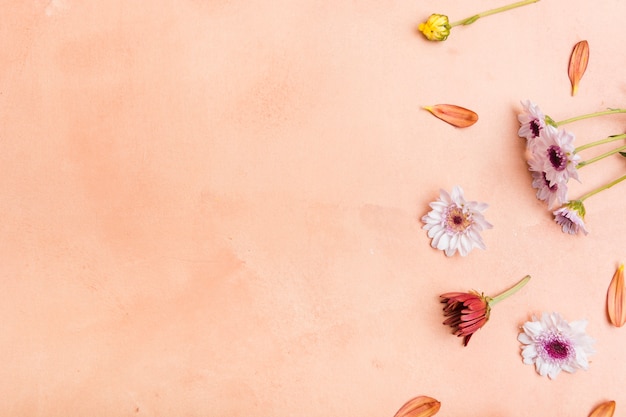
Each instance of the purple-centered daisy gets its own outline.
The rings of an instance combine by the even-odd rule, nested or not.
[[[550,186],[555,184],[559,185],[567,183],[570,178],[578,179],[577,165],[580,160],[580,156],[575,154],[574,139],[574,135],[564,130],[560,130],[549,125],[543,131],[542,135],[537,139],[528,162],[531,171],[544,172]]]
[[[582,320],[568,323],[557,313],[543,313],[540,321],[534,315],[532,320],[523,324],[522,328],[523,332],[518,335],[518,339],[522,344],[522,357],[525,364],[534,364],[538,373],[542,376],[547,376],[553,380],[562,370],[573,374],[578,369],[588,370],[588,356],[594,353],[592,346],[594,340],[584,332],[588,321]]]
[[[431,247],[445,251],[446,256],[452,256],[458,251],[461,256],[465,256],[475,247],[487,249],[480,234],[483,230],[492,228],[491,224],[486,221],[482,213],[488,206],[488,204],[465,200],[461,187],[455,186],[450,195],[446,190],[441,190],[439,199],[429,204],[433,210],[422,217],[423,229],[428,230],[428,235],[432,240]]]
[[[574,235],[581,231],[587,236],[588,232],[585,227],[584,219],[586,211],[581,200],[575,200],[567,203],[557,210],[553,212],[556,223],[560,225],[564,233],[568,233]]]
[[[539,137],[546,126],[546,116],[537,105],[529,100],[521,102],[524,111],[518,115],[518,120],[520,124],[520,127],[518,131],[518,136],[526,139],[528,148],[532,148],[537,137]]]
[[[545,201],[550,209],[561,205],[567,201],[567,193],[568,189],[567,182],[550,185],[550,184],[546,177],[545,172],[532,171],[532,175],[533,179],[532,184],[533,188],[537,189],[536,198],[542,201]]]

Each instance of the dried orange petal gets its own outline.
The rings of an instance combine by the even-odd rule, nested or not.
[[[430,112],[436,117],[456,127],[460,127],[461,128],[470,126],[478,121],[478,115],[473,111],[460,106],[448,104],[439,104],[431,106],[427,106],[423,107]]]
[[[568,73],[572,86],[572,96],[576,94],[578,89],[578,85],[587,68],[589,57],[589,46],[587,41],[584,40],[577,43],[574,47],[571,55],[568,69]]]
[[[617,327],[623,326],[626,322],[626,289],[624,285],[624,266],[622,263],[615,273],[609,286],[607,294],[607,310],[610,322]]]
[[[435,399],[427,396],[419,396],[410,400],[401,407],[395,415],[394,417],[430,417],[436,414],[440,410],[441,403]]]
[[[589,417],[612,417],[614,413],[616,404],[615,401],[608,401],[601,404],[592,411]]]

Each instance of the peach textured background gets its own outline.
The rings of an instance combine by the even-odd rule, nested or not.
[[[198,0],[108,1],[84,0],[7,0],[0,2],[0,189],[1,195],[0,416],[224,416],[391,417],[409,397],[427,394],[442,401],[441,416],[585,416],[602,400],[617,400],[617,417],[626,415],[625,330],[609,326],[605,311],[605,292],[617,266],[626,260],[625,183],[587,200],[589,237],[563,235],[531,188],[516,118],[520,100],[531,98],[556,120],[611,107],[626,107],[625,1],[547,0],[454,29],[446,43],[428,43],[414,29],[433,11],[448,14],[453,21],[507,1]],[[521,362],[517,328],[534,313],[558,310],[567,320],[589,319],[588,332],[598,341],[590,370],[549,381]],[[420,221],[440,188],[450,189],[461,184],[469,199],[490,203],[485,215],[495,228],[482,234],[489,249],[450,259],[432,248]],[[445,291],[478,289],[495,295],[528,273],[534,277],[525,289],[495,308],[491,319],[466,348],[443,325],[438,295]],[[469,129],[456,129],[432,117],[420,106],[449,102],[476,110],[481,120]],[[581,169],[582,184],[572,186],[572,198],[625,172],[626,162],[618,157]],[[624,131],[626,114],[570,124],[579,144]],[[592,55],[578,95],[571,98],[566,66],[574,43],[587,38]]]

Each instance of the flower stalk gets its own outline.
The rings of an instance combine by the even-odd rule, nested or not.
[[[623,176],[618,178],[608,183],[589,192],[578,199],[581,203],[585,200],[592,196],[617,184],[625,180],[626,180],[626,175]]]
[[[586,144],[580,146],[576,148],[575,148],[574,152],[577,153],[583,150],[593,147],[601,145],[615,141],[623,139],[626,139],[626,134],[618,134],[620,135],[616,135],[608,136],[607,138],[596,141]]]
[[[538,0],[523,0],[515,3],[479,13],[458,21],[451,23],[450,24],[448,16],[441,14],[433,14],[428,18],[426,22],[420,23],[417,30],[422,33],[427,40],[434,41],[445,41],[448,37],[452,27],[463,25],[468,25],[483,17],[484,17],[540,1]]]
[[[617,109],[612,109],[586,114],[570,118],[558,122],[554,122],[556,128],[557,127],[566,124],[585,119],[592,118],[600,116],[615,114],[622,113],[626,113],[626,109],[616,108]]]
[[[480,18],[488,16],[506,11],[523,6],[534,3],[538,2],[540,0],[525,0],[497,8],[485,11],[461,20],[449,24],[451,28],[452,27],[463,25],[468,25],[473,23]]]
[[[496,304],[514,294],[527,284],[531,277],[530,275],[527,275],[512,287],[498,295],[494,297],[490,297],[488,302],[491,307]]]
[[[597,156],[584,161],[579,162],[575,167],[580,168],[588,165],[593,163],[620,152],[626,151],[626,145],[620,147],[607,152]]]

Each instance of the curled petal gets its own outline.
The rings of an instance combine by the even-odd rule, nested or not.
[[[615,273],[608,289],[607,296],[607,310],[610,322],[617,327],[622,327],[626,322],[626,289],[624,285],[624,266],[622,263]]]
[[[430,112],[436,117],[456,127],[462,128],[471,126],[478,121],[478,115],[473,111],[460,106],[448,104],[438,104],[431,106],[427,106],[423,107]]]
[[[434,415],[440,410],[441,403],[435,399],[427,396],[417,396],[406,403],[398,410],[394,417],[429,417]]]
[[[592,411],[589,415],[589,417],[612,417],[614,414],[616,404],[615,401],[608,401],[601,404]]]
[[[578,85],[587,68],[589,57],[589,46],[587,41],[584,40],[577,43],[574,47],[571,55],[568,69],[568,73],[572,87],[572,97],[576,94],[578,89]]]

